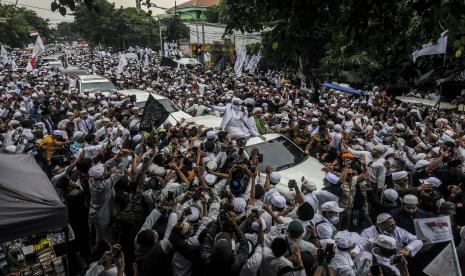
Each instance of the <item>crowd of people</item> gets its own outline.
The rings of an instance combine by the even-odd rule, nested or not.
[[[413,275],[422,275],[422,262],[433,259],[434,246],[426,245],[416,235],[413,219],[449,215],[462,269],[465,264],[465,214],[463,193],[465,148],[465,119],[459,112],[438,111],[434,108],[396,102],[383,88],[374,86],[361,96],[321,88],[301,89],[282,74],[273,72],[237,77],[230,67],[221,72],[200,69],[179,71],[159,66],[160,58],[153,51],[148,58],[149,66],[142,66],[145,52],[141,53],[141,62],[132,61],[118,74],[118,55],[76,49],[65,56],[67,65],[87,68],[91,72],[107,77],[120,89],[135,88],[167,97],[182,110],[193,116],[213,115],[222,117],[221,130],[180,122],[176,125],[167,123],[148,132],[138,130],[142,113],[131,99],[117,92],[107,96],[102,93],[80,94],[69,83],[70,79],[55,69],[42,66],[38,57],[38,69],[33,72],[12,69],[5,63],[0,71],[0,139],[2,152],[10,154],[26,153],[34,155],[67,207],[70,227],[75,237],[69,252],[71,275]],[[265,133],[281,133],[324,166],[325,176],[319,184],[303,179],[282,183],[280,172],[268,167],[259,172],[260,152],[254,148],[249,156],[243,152],[245,143],[250,136],[264,138]],[[13,50],[10,55],[20,67],[27,62],[29,53]],[[279,184],[290,188],[285,195],[277,191]]]

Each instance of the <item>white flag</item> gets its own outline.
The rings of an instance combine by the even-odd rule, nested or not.
[[[453,260],[456,258],[454,252],[456,250],[450,242],[423,270],[424,273],[431,276],[439,276],[443,275],[452,276],[457,276],[461,275],[455,263],[455,262],[459,260]]]
[[[118,66],[117,70],[117,74],[121,74],[123,72],[123,68],[126,66],[127,66],[128,63],[124,55],[122,54],[121,53]]]
[[[149,62],[148,53],[146,51],[145,55],[144,66],[144,68],[149,68]]]
[[[412,53],[413,61],[415,63],[417,58],[421,56],[429,55],[442,54],[446,53],[447,45],[447,41],[448,37],[446,36],[447,30],[440,34],[441,35],[437,42],[437,44],[432,44],[431,42],[422,46],[422,49],[416,50]]]
[[[11,68],[11,69],[15,71],[16,69],[17,71],[18,67],[14,59],[12,59],[10,60]]]
[[[247,55],[246,52],[246,48],[245,44],[239,48],[237,52],[237,56],[236,61],[234,66],[234,70],[238,79],[242,74],[242,69]]]
[[[38,35],[33,49],[32,56],[33,58],[39,56],[41,54],[45,51],[45,48],[42,40],[40,36],[41,35]]]
[[[1,59],[3,63],[4,64],[10,63],[9,62],[9,61],[7,53],[2,44],[1,46],[0,53]]]
[[[254,62],[251,66],[249,70],[249,74],[254,74],[254,73],[257,68],[259,62],[261,58],[261,56],[257,56],[254,61]]]
[[[26,67],[26,71],[28,72],[32,72],[34,69],[30,61],[29,61]]]

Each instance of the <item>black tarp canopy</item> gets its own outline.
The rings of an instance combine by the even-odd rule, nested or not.
[[[42,233],[64,229],[67,225],[67,212],[66,207],[61,201],[56,191],[46,175],[37,163],[32,155],[28,154],[0,154],[0,242],[7,241],[37,233]]]

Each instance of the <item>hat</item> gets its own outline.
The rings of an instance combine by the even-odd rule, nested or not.
[[[335,124],[333,128],[335,130],[333,131],[340,132],[342,131],[342,128],[340,124]]]
[[[348,249],[352,247],[360,238],[358,234],[354,232],[350,232],[346,230],[342,230],[344,231],[339,231],[335,236],[335,243],[337,247],[344,249]]]
[[[302,185],[303,186],[310,191],[315,191],[317,190],[317,186],[313,181],[309,181],[307,180],[303,182]]]
[[[376,237],[373,242],[375,244],[383,248],[392,250],[397,249],[397,244],[396,240],[392,237],[385,235],[381,234],[377,236]]]
[[[449,214],[450,215],[455,215],[456,213],[456,206],[453,202],[447,201],[445,201],[441,203],[439,209],[440,212]]]
[[[206,174],[204,177],[205,181],[207,184],[207,185],[211,186],[215,184],[217,179],[218,178],[214,175],[210,174]]]
[[[415,168],[418,169],[428,166],[430,163],[429,161],[422,159],[424,160],[420,160],[415,163]]]
[[[281,175],[277,172],[271,172],[270,177],[270,182],[274,184],[275,184],[279,183],[281,179]]]
[[[336,175],[330,172],[329,172],[325,175],[325,179],[332,184],[337,185],[339,181],[339,177]]]
[[[290,202],[294,200],[295,200],[296,196],[296,191],[292,190],[291,190],[287,192],[286,195],[286,200]]]
[[[196,222],[200,217],[200,210],[198,208],[194,207],[190,207],[190,213],[186,218],[187,221],[192,222]]]
[[[290,237],[293,238],[299,238],[304,232],[304,228],[301,222],[297,220],[292,220],[288,225],[288,230],[287,228]]]
[[[207,167],[208,168],[213,171],[215,171],[217,168],[217,163],[214,161],[208,161],[206,165]]]
[[[277,193],[271,198],[271,202],[275,207],[280,208],[284,208],[286,205],[286,199],[281,195]]]
[[[216,132],[212,130],[210,131],[208,131],[207,134],[207,139],[212,140],[216,138]]]
[[[418,200],[417,196],[410,194],[408,194],[403,197],[403,203],[406,204],[418,204]]]
[[[373,147],[372,152],[383,153],[384,153],[384,146],[380,145],[377,145]]]
[[[91,178],[97,179],[101,178],[105,170],[105,168],[103,164],[99,163],[100,164],[95,165],[90,168],[88,173]]]
[[[418,153],[415,157],[415,161],[417,161],[425,159],[427,156],[427,154],[423,153]]]
[[[134,136],[132,140],[133,140],[133,142],[137,143],[142,139],[142,135],[141,134],[138,134],[134,135]]]
[[[216,256],[223,260],[227,260],[232,256],[233,252],[233,250],[231,240],[231,235],[226,232],[221,232],[216,236],[214,244],[213,253]]]
[[[379,224],[383,223],[389,219],[393,217],[388,213],[382,213],[377,216],[376,223]]]
[[[426,179],[422,179],[419,181],[423,184],[431,184],[432,186],[437,188],[438,187],[442,185],[442,181],[439,179],[435,177],[429,177]]]
[[[398,197],[398,192],[394,189],[390,189],[392,188],[388,189],[387,189],[383,191],[383,194],[386,199],[392,202],[396,201]]]
[[[333,201],[328,201],[321,205],[321,211],[330,211],[340,213],[343,211],[344,211],[344,209],[339,207],[337,202]]]
[[[400,171],[398,172],[393,172],[392,175],[392,180],[394,181],[402,179],[408,176],[408,173],[405,171]]]
[[[63,131],[59,130],[54,130],[53,132],[53,136],[62,136],[63,135]]]
[[[259,231],[259,224],[255,221],[254,221],[251,226],[254,231],[257,232]],[[264,219],[260,217],[261,223],[262,221],[263,230],[265,230],[267,225]]]
[[[245,212],[247,204],[245,200],[246,199],[244,199],[240,197],[236,197],[233,202],[234,210],[237,213],[241,213]]]

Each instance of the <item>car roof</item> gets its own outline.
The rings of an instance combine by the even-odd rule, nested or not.
[[[160,95],[154,93],[150,93],[146,91],[142,90],[134,89],[128,89],[126,90],[122,90],[118,91],[118,93],[128,96],[136,95],[137,101],[138,102],[148,101],[147,100],[150,94],[151,95],[156,99],[158,100],[163,99],[167,99],[167,98]]]
[[[203,125],[209,128],[211,127],[217,129],[221,127],[222,117],[215,116],[211,115],[203,115],[205,116],[201,116],[193,117],[188,119],[187,122],[193,122],[197,125]]]
[[[107,79],[97,75],[78,75],[78,77],[81,81],[82,83],[103,82],[109,82],[111,81]]]
[[[198,61],[194,59],[190,58],[182,58],[174,61],[180,64],[187,65],[200,65],[202,64]]]
[[[250,146],[262,143],[265,142],[259,137],[252,137],[248,139],[246,146]],[[272,140],[282,136],[281,134],[275,133],[267,133],[269,134],[264,134],[263,136],[268,142],[268,140]]]

